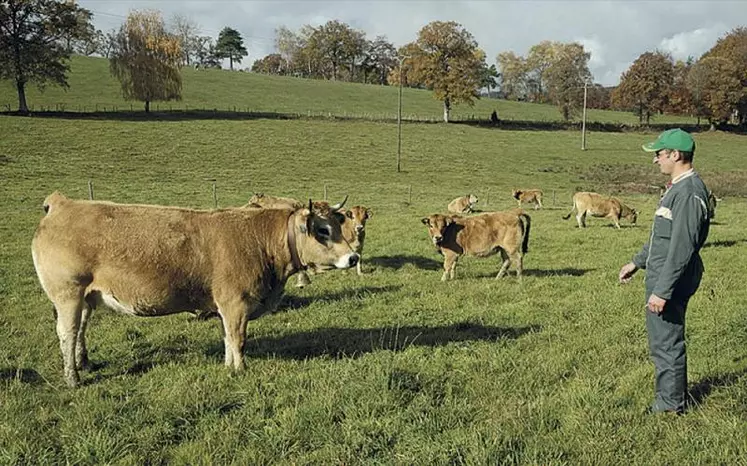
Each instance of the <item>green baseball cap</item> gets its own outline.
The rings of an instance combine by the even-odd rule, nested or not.
[[[695,144],[691,135],[683,130],[678,128],[664,131],[658,137],[656,141],[645,144],[642,147],[644,151],[651,152],[657,152],[663,149],[676,150],[683,152],[694,152],[695,148]]]

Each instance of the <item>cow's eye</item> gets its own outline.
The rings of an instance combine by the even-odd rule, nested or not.
[[[331,236],[331,232],[329,227],[327,226],[322,226],[317,229],[317,233],[318,235],[323,237],[327,237],[327,238]]]

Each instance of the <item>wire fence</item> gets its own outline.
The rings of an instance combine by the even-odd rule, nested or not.
[[[220,107],[204,105],[177,105],[169,103],[152,102],[148,113],[144,111],[144,103],[120,105],[106,104],[72,105],[65,103],[57,103],[45,105],[29,105],[29,114],[41,117],[57,117],[75,119],[140,119],[144,120],[175,119],[304,119],[349,120],[396,123],[398,115],[394,112],[350,112],[343,110],[328,111],[310,110],[303,112],[283,110],[258,110],[245,106],[232,106]],[[581,130],[582,121],[568,121],[538,118],[530,120],[503,118],[496,120],[489,115],[454,112],[450,118],[451,123],[508,129],[565,130]],[[651,123],[647,124],[616,122],[592,121],[586,120],[586,129],[590,131],[611,132],[639,132],[670,128],[674,123]],[[402,114],[402,121],[408,123],[443,123],[443,116],[425,115],[413,113]],[[677,126],[692,132],[699,132],[709,128],[708,124],[678,123]],[[15,104],[5,102],[0,104],[1,114],[16,114]]]

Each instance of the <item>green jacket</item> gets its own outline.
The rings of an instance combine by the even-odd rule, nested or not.
[[[647,295],[654,294],[664,299],[686,300],[695,293],[700,283],[704,268],[699,252],[706,240],[709,230],[710,220],[708,216],[708,190],[698,174],[692,170],[675,179],[662,198],[655,213],[650,239],[632,261],[639,268],[646,269],[646,276],[645,280]]]

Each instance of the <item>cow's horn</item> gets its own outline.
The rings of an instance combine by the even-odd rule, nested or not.
[[[345,195],[345,198],[339,203],[332,206],[330,206],[330,209],[335,212],[342,208],[346,202],[348,198],[348,195]]]
[[[311,212],[313,212],[313,202],[311,198],[309,199],[308,210]]]

